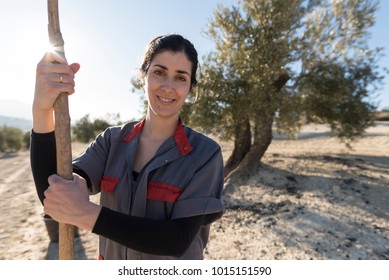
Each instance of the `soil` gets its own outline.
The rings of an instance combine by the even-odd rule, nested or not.
[[[223,198],[226,210],[222,218],[212,225],[210,239],[205,252],[205,259],[264,259],[268,260],[325,259],[337,260],[356,259],[389,259],[389,121],[378,121],[374,127],[369,128],[365,136],[348,148],[329,132],[328,126],[313,124],[304,126],[297,140],[287,140],[276,134],[262,161],[261,168],[259,172],[245,181],[234,184],[226,181]],[[42,216],[42,207],[37,197],[30,169],[28,150],[12,154],[0,154],[0,260],[58,259],[58,243],[50,241]],[[97,259],[97,235],[79,229],[79,235],[75,240],[75,259]],[[221,143],[226,160],[232,148],[231,143]],[[73,155],[79,154],[85,146],[78,143],[73,143]],[[97,196],[91,199],[98,202]]]

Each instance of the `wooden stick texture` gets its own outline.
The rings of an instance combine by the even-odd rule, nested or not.
[[[61,93],[57,99],[54,106],[55,128],[57,159],[57,171],[58,175],[66,179],[71,180],[73,179],[71,139],[70,124],[71,126],[68,102],[68,93]],[[54,47],[55,51],[60,52],[64,55],[64,42],[60,30],[58,6],[58,0],[48,0],[48,21],[49,19],[48,29],[50,44]],[[71,225],[59,223],[59,259],[64,260],[70,260],[74,259],[74,243],[75,227]]]

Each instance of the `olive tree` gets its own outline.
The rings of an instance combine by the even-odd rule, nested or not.
[[[236,175],[247,176],[256,171],[263,156],[272,140],[274,128],[293,137],[297,132],[304,116],[329,124],[335,134],[345,141],[351,141],[362,134],[372,122],[372,113],[376,107],[372,98],[374,91],[382,80],[377,63],[383,49],[370,49],[368,45],[369,29],[374,23],[374,16],[379,4],[374,1],[350,0],[343,1],[261,0],[246,0],[233,7],[218,6],[208,26],[207,34],[215,43],[215,50],[205,57],[202,66],[202,74],[199,86],[200,100],[189,110],[184,110],[186,119],[191,125],[204,128],[205,132],[216,133],[222,138],[234,141],[234,149],[225,166],[225,175],[230,174],[233,170]]]

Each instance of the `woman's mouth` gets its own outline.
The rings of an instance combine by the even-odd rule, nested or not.
[[[174,102],[176,100],[174,99],[166,98],[159,96],[157,96],[158,99],[161,103],[166,104],[170,104]]]

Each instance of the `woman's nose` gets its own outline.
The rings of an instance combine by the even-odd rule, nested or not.
[[[164,89],[168,91],[171,91],[175,89],[174,82],[174,78],[172,77],[166,77],[166,79],[164,79],[163,86]]]

